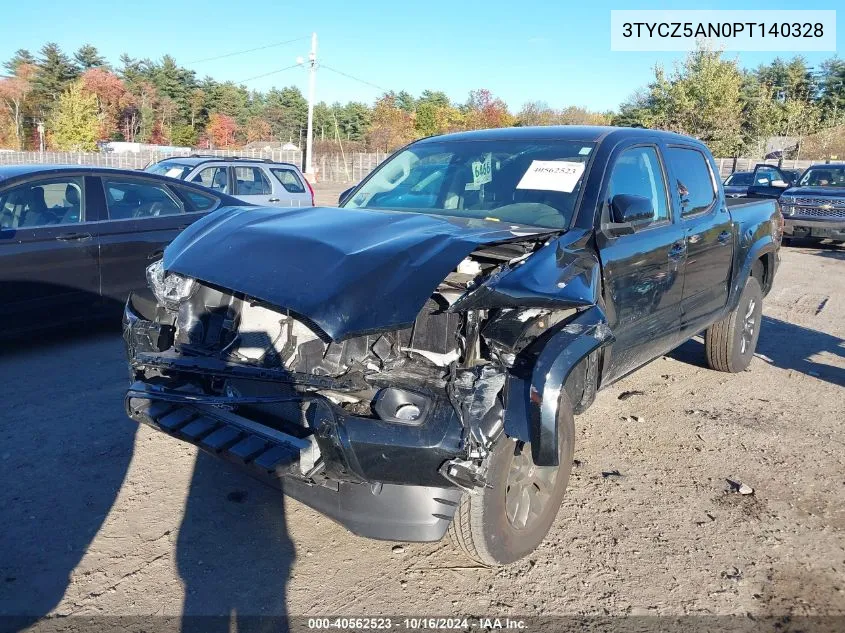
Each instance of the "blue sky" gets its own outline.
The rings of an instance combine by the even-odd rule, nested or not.
[[[319,57],[326,65],[387,89],[406,90],[416,94],[427,88],[444,90],[453,100],[464,102],[470,88],[488,88],[517,111],[527,100],[541,100],[556,108],[574,104],[597,110],[612,109],[649,81],[656,61],[669,67],[682,53],[610,52],[610,8],[641,9],[692,8],[684,2],[605,2],[469,0],[365,0],[361,2],[322,0],[318,2],[202,0],[187,2],[147,0],[137,4],[98,0],[28,0],[15,4],[14,17],[0,22],[0,59],[7,60],[18,47],[35,51],[46,41],[55,41],[69,53],[88,41],[115,63],[121,53],[156,59],[167,53],[202,76],[208,74],[219,80],[242,80],[288,66],[308,51],[310,32],[319,33]],[[372,103],[381,91],[324,69],[318,73],[317,100],[358,100]],[[297,68],[245,83],[249,88],[266,89],[272,86],[297,85],[305,92],[308,81],[304,70]],[[769,0],[765,9],[831,9],[834,2],[780,2]],[[302,41],[200,64],[191,61],[297,38]],[[728,53],[748,68],[773,59],[776,53]],[[755,9],[759,2],[708,2],[707,9]],[[808,61],[815,66],[833,53],[806,53]],[[840,18],[836,48],[843,50],[843,30]]]

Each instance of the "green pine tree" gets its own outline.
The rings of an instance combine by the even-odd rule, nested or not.
[[[94,68],[108,68],[108,64],[104,57],[100,56],[98,49],[94,46],[90,44],[83,44],[74,54],[74,59],[82,72]]]

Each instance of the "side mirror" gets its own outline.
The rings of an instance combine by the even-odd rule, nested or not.
[[[650,200],[645,197],[627,194],[619,194],[611,198],[610,205],[611,222],[604,225],[605,228],[617,234],[634,234],[634,223],[653,218],[653,208]]]
[[[338,206],[343,205],[347,200],[352,192],[355,188],[355,185],[343,191],[339,196],[338,201]]]
[[[641,196],[626,194],[618,194],[612,198],[610,206],[612,217],[614,223],[626,223],[630,224],[653,218],[654,212],[650,199]]]

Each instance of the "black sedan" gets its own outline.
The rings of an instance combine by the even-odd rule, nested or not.
[[[221,206],[250,206],[227,195],[193,184],[135,171],[78,166],[19,165],[0,167],[0,336],[100,315],[108,308],[124,303],[130,291],[146,287],[145,269],[153,261],[160,258],[164,247],[191,223]]]

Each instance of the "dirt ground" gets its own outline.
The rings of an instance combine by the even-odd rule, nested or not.
[[[356,537],[317,513],[183,443],[127,420],[121,407],[127,377],[119,331],[114,326],[47,335],[34,342],[18,342],[0,353],[0,614],[39,615],[321,615],[437,614],[441,615],[656,614],[845,615],[845,247],[804,245],[784,249],[778,279],[767,300],[758,354],[747,372],[730,376],[705,369],[702,342],[690,342],[599,394],[595,406],[577,419],[576,463],[566,498],[548,538],[531,558],[503,569],[482,569],[462,559],[449,542],[395,545]],[[727,478],[753,487],[752,496],[727,492]],[[329,203],[343,187],[320,187],[320,198]]]

